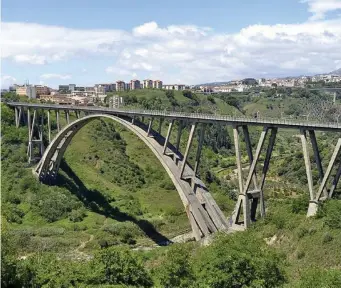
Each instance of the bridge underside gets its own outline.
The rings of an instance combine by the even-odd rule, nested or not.
[[[174,118],[169,118],[168,131],[165,137],[161,135],[161,126],[166,118],[150,113],[148,125],[144,123],[144,116],[132,116],[132,112],[128,111],[126,115],[119,113],[113,116],[114,110],[109,114],[92,114],[85,110],[82,118],[79,110],[75,110],[76,120],[71,123],[69,114],[72,110],[65,110],[65,116],[68,124],[61,130],[60,123],[60,109],[55,109],[58,133],[51,141],[51,132],[50,109],[40,114],[47,114],[48,141],[49,145],[45,151],[43,135],[44,117],[38,117],[37,109],[33,109],[33,115],[31,115],[30,108],[26,108],[27,118],[25,114],[25,107],[20,106],[19,108],[15,107],[16,125],[19,126],[22,121],[29,126],[28,154],[30,163],[33,159],[33,146],[38,145],[42,156],[34,172],[42,182],[51,183],[56,179],[60,163],[67,147],[75,134],[85,125],[91,121],[102,117],[109,118],[123,125],[139,137],[151,150],[162,164],[173,182],[185,207],[194,235],[197,240],[208,236],[217,231],[224,231],[228,229],[241,230],[249,227],[256,218],[256,212],[259,207],[260,217],[265,217],[266,210],[263,191],[272,153],[276,140],[278,126],[284,129],[288,127],[264,123],[259,124],[263,127],[254,154],[253,151],[247,123],[237,122],[233,123],[229,122],[225,125],[232,125],[236,158],[239,197],[233,215],[228,222],[209,192],[207,188],[198,176],[205,129],[207,122],[198,122],[197,117],[194,121]],[[299,128],[299,135],[302,145],[310,198],[308,216],[312,216],[316,214],[319,203],[332,197],[341,176],[341,137],[339,137],[325,172],[323,168],[316,137],[314,127],[303,126]],[[311,144],[315,163],[318,169],[320,181],[316,188],[313,184],[312,171],[308,138]],[[246,174],[243,168],[240,144],[242,138],[245,142],[248,160],[250,166]],[[186,149],[183,154],[178,150],[183,130],[186,126],[190,126]],[[193,149],[192,140],[198,135],[198,143],[195,155],[195,164],[193,168],[188,162],[189,152]],[[175,126],[178,129],[174,146],[170,142],[170,137]],[[158,131],[152,129],[155,118],[159,118],[159,127]],[[262,168],[257,171],[257,166],[262,159]],[[200,132],[196,133],[196,128],[200,128]],[[180,121],[176,126],[175,121]],[[335,132],[340,132],[337,127]],[[333,175],[332,170],[337,170]]]
[[[43,156],[34,171],[41,182],[48,183],[52,183],[57,177],[59,166],[63,157],[64,152],[75,134],[84,126],[91,121],[100,118],[109,118],[123,125],[139,137],[152,151],[162,164],[173,182],[185,207],[194,235],[198,240],[215,232],[227,230],[228,225],[225,217],[201,180],[194,175],[194,171],[188,164],[183,165],[184,156],[177,151],[173,145],[164,146],[166,139],[141,122],[132,119],[128,117],[120,117],[109,115],[89,115],[75,121],[62,129],[47,148]],[[181,170],[184,165],[184,171]]]

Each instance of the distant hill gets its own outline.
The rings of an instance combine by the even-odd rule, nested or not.
[[[340,75],[341,77],[341,68],[338,69],[329,73],[330,74],[336,75]]]
[[[198,84],[194,86],[220,86],[225,85],[230,83],[230,81],[226,81],[224,82],[213,82]]]

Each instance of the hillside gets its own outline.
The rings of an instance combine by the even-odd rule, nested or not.
[[[341,68],[338,69],[333,71],[328,74],[337,75],[341,75]]]
[[[340,287],[341,271],[341,201],[333,200],[326,203],[317,218],[306,219],[307,197],[306,178],[300,143],[295,131],[280,131],[273,154],[265,190],[267,206],[267,218],[256,222],[250,231],[220,236],[209,247],[201,247],[196,243],[178,244],[151,250],[157,244],[165,244],[170,238],[188,232],[190,228],[183,206],[171,181],[156,158],[138,138],[122,127],[108,120],[95,121],[85,127],[77,134],[68,148],[56,186],[41,185],[33,176],[26,158],[27,127],[15,128],[13,111],[2,104],[2,176],[1,180],[2,214],[2,275],[3,287],[29,287],[29,283],[35,283],[36,287],[105,287],[102,285],[119,285],[114,287],[279,287]],[[121,92],[129,107],[139,107],[147,109],[171,109],[183,111],[200,111],[208,113],[241,114],[252,116],[256,111],[261,111],[262,115],[275,116],[282,110],[284,117],[289,117],[292,112],[288,107],[300,99],[296,94],[278,100],[267,94],[254,99],[251,95],[220,95],[213,98],[203,95],[185,95],[176,91],[173,96],[157,90]],[[237,186],[232,131],[230,127],[212,125],[207,128],[200,170],[201,177],[226,215],[230,215],[234,207]],[[317,133],[324,165],[330,157],[338,135],[330,133]],[[244,170],[249,168],[245,144],[241,144]],[[254,147],[261,129],[252,129],[250,131]],[[188,132],[187,128],[181,142],[181,150],[185,148]],[[314,170],[314,184],[318,185],[318,174]],[[340,183],[335,198],[340,198]],[[193,165],[194,148],[189,160]],[[168,125],[163,125],[164,135]],[[55,118],[51,124],[55,128]],[[155,121],[154,130],[159,125]],[[194,147],[198,144],[195,138]]]

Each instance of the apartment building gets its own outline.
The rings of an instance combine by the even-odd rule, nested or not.
[[[46,86],[40,85],[35,85],[36,91],[36,95],[38,96],[42,95],[46,95],[50,94],[50,88]]]
[[[125,86],[125,82],[123,81],[116,81],[116,91],[124,91],[126,87]]]
[[[186,86],[182,84],[169,84],[161,86],[164,88],[162,89],[169,90],[185,90],[186,88]]]
[[[119,108],[123,106],[124,106],[124,101],[123,97],[120,97],[119,95],[115,95],[109,99],[109,107],[115,108]]]
[[[101,84],[96,84],[94,88],[96,94],[105,94],[107,91],[107,87]]]
[[[102,93],[112,92],[116,90],[116,84],[112,83],[106,83],[102,84],[95,84],[95,90],[99,90],[104,92]],[[100,87],[102,88],[99,88]]]
[[[156,80],[154,81],[153,82],[153,88],[158,89],[162,89],[163,85],[162,87],[163,82],[160,80]]]
[[[30,99],[36,99],[36,87],[35,87],[31,85],[25,85],[21,86],[17,85],[16,88],[16,94],[20,96],[26,96]]]
[[[147,80],[143,80],[143,85],[145,89],[153,88],[153,81],[149,79],[145,79]]]
[[[73,105],[75,104],[75,100],[74,100],[70,97],[64,95],[66,94],[56,94],[52,95],[40,95],[40,101],[43,102],[52,102],[57,104],[66,105]]]
[[[133,80],[131,80],[130,83],[130,89],[132,90],[141,89],[140,84],[141,84],[139,80],[135,79]]]
[[[75,90],[76,90],[76,84],[69,84],[69,91],[72,92]]]

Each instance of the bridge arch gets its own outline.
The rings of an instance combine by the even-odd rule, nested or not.
[[[38,164],[33,171],[40,181],[46,183],[51,183],[56,179],[61,161],[65,152],[73,137],[77,134],[79,130],[92,121],[96,119],[105,118],[110,119],[122,125],[128,129],[141,139],[149,148],[161,163],[175,186],[184,206],[192,228],[194,236],[198,240],[211,234],[217,231],[225,230],[229,227],[223,214],[203,183],[199,180],[200,193],[193,190],[190,183],[186,180],[182,179],[180,169],[172,158],[163,153],[163,147],[154,137],[149,137],[145,130],[139,126],[132,124],[132,118],[121,116],[122,117],[106,114],[92,114],[76,120],[66,126],[56,135],[47,148]]]

